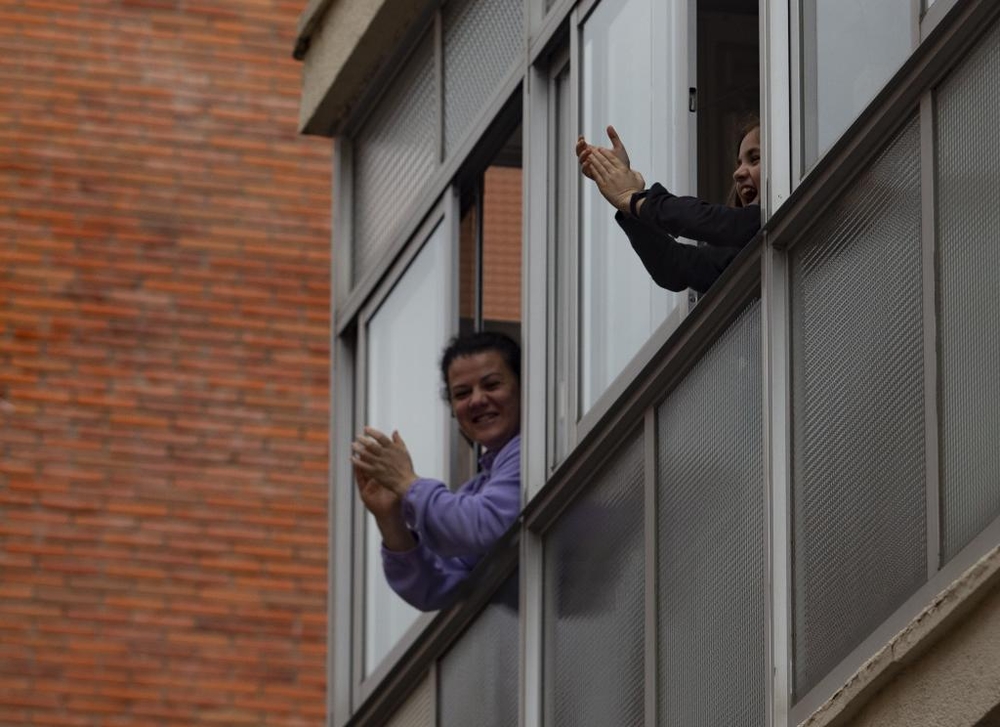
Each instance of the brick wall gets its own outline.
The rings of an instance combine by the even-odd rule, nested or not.
[[[0,725],[321,725],[325,702],[326,500],[328,386],[330,145],[295,134],[300,68],[289,57],[302,0],[5,0],[0,7],[0,478]]]

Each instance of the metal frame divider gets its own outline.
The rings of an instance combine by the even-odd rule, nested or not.
[[[353,683],[352,656],[354,652],[352,620],[353,567],[333,567],[344,563],[353,564],[353,550],[354,530],[352,517],[354,494],[352,488],[338,487],[336,483],[348,481],[350,450],[348,440],[335,434],[341,421],[353,426],[354,390],[354,353],[343,337],[333,337],[332,344],[334,397],[330,430],[329,517],[331,535],[329,549],[328,585],[329,591],[328,606],[327,701],[327,723],[332,726],[345,724],[353,710],[352,699]]]
[[[644,699],[645,727],[656,727],[658,702],[658,655],[659,647],[657,609],[658,594],[657,523],[657,428],[656,407],[650,406],[644,413],[644,528],[645,572],[644,576],[645,622],[644,650],[645,664],[644,672],[645,678]]]
[[[428,669],[427,675],[428,687],[431,692],[431,708],[430,725],[435,726],[439,725],[440,714],[439,695],[440,697],[439,682],[439,660],[435,660]]]
[[[457,198],[451,189],[418,231],[405,253],[396,263],[385,277],[381,285],[370,297],[358,315],[357,326],[357,359],[354,421],[353,430],[360,430],[367,407],[367,328],[370,321],[441,224],[448,228],[448,245],[454,248]],[[354,512],[353,595],[353,643],[357,648],[353,648],[352,706],[355,710],[371,693],[418,636],[432,622],[433,616],[426,614],[419,617],[370,675],[364,676],[364,634],[365,588],[361,580],[366,572],[365,511],[351,499]],[[454,441],[457,436],[450,430],[444,433],[445,461],[453,470]],[[450,316],[457,322],[457,292],[453,290],[449,296]],[[451,257],[452,267],[449,278],[457,285],[455,269],[457,262],[453,249]],[[348,471],[345,482],[350,482],[350,475]]]
[[[521,624],[521,699],[519,721],[520,727],[539,727],[545,723],[543,715],[544,705],[544,678],[545,674],[543,637],[544,629],[544,557],[542,537],[523,526],[520,546],[521,574],[520,620]]]
[[[538,168],[525,164],[528,174],[523,186],[522,255],[522,311],[547,311],[545,316],[523,316],[524,356],[523,368],[522,415],[522,507],[535,489],[534,483],[545,481],[548,438],[547,414],[549,309],[547,284],[549,268],[548,221],[549,217],[548,164]],[[519,618],[521,663],[519,725],[541,725],[542,638],[542,577],[543,563],[541,539],[524,528],[520,548],[520,602]],[[547,159],[550,151],[549,128],[551,91],[547,71],[529,64],[524,85],[524,159]]]
[[[963,0],[934,0],[933,4],[924,11],[920,23],[920,33],[921,41],[927,38],[928,36],[943,19],[949,13],[954,10],[955,6],[960,4]]]
[[[925,471],[927,498],[926,502],[927,538],[927,578],[932,578],[941,565],[941,505],[939,453],[937,316],[936,293],[936,220],[935,142],[934,91],[927,91],[920,100],[921,208],[922,271],[924,368]]]
[[[759,22],[761,65],[761,135],[766,174],[765,189],[761,191],[762,212],[765,220],[788,199],[797,173],[795,167],[792,136],[792,101],[794,97],[791,59],[793,48],[789,35],[790,13],[788,0],[764,0]]]
[[[768,675],[766,701],[770,727],[788,727],[791,698],[792,575],[791,570],[791,474],[790,317],[787,255],[767,243],[762,259],[762,339],[763,371],[765,472],[765,531],[768,543],[766,603],[769,616],[766,623]]]

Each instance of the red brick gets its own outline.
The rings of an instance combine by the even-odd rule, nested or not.
[[[11,184],[0,185],[1,301],[4,305],[0,370],[17,408],[0,451],[0,471],[5,479],[0,620],[13,640],[0,640],[0,722],[64,725],[319,724],[324,713],[324,651],[325,595],[309,582],[326,569],[326,446],[329,328],[329,143],[295,136],[299,66],[288,58],[300,6],[264,0],[195,5],[163,0],[71,4],[61,0],[23,0],[0,9],[0,40],[19,60],[0,71],[0,107],[7,110],[0,131],[0,157]],[[232,640],[254,628],[270,637],[244,652]],[[47,700],[18,706],[32,677],[44,681],[36,695]],[[305,690],[298,694],[266,693],[276,683]],[[204,644],[184,641],[184,634],[205,635]]]

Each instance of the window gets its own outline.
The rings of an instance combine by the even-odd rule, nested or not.
[[[460,301],[460,329],[463,333],[475,330],[490,330],[503,332],[520,342],[522,200],[521,131],[518,126],[484,167],[479,167],[461,184],[462,210],[459,233]]]
[[[675,148],[689,149],[688,122],[675,124],[659,103],[661,99],[677,99],[677,90],[664,75],[667,64],[653,49],[674,48],[672,59],[687,65],[686,52],[664,39],[683,37],[680,32],[673,33],[651,0],[600,3],[585,22],[582,31],[581,132],[593,143],[607,144],[606,125],[614,124],[628,149],[633,165],[651,183],[657,180],[681,192],[692,192],[686,158],[670,158]],[[592,184],[583,185],[580,201],[579,339],[579,413],[587,412],[657,327],[673,314],[679,319],[686,310],[687,294],[664,291],[653,283],[614,220],[613,211]]]
[[[443,220],[435,228],[420,251],[384,300],[371,315],[367,325],[365,422],[387,433],[397,429],[405,440],[418,474],[449,481],[447,446],[452,426],[448,408],[441,400],[438,365],[441,349],[453,331],[453,310],[448,292],[451,288],[451,241]],[[365,512],[364,583],[364,675],[369,676],[420,614],[390,590],[383,574],[380,554],[381,538],[372,516]]]
[[[909,55],[912,44],[913,0],[802,0],[803,71],[802,75],[804,163],[806,168],[811,167],[848,127]]]

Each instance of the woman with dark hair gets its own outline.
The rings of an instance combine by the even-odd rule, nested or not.
[[[514,522],[520,509],[520,346],[509,337],[499,333],[481,332],[453,338],[443,353],[441,367],[445,398],[461,431],[468,440],[483,447],[479,473],[453,493],[444,482],[416,475],[408,449],[397,431],[390,436],[368,426],[352,445],[352,463],[361,501],[374,517],[383,539],[383,569],[390,587],[412,606],[427,611],[446,607],[478,561]]]
[[[642,175],[631,168],[627,152],[614,128],[609,125],[607,132],[612,144],[611,149],[589,145],[582,136],[577,139],[576,151],[583,174],[594,181],[602,195],[617,211],[615,216],[653,280],[662,287],[675,291],[691,288],[703,294],[760,228],[760,122],[753,116],[740,130],[733,187],[728,206],[709,203],[694,197],[677,197],[657,183],[647,189]],[[705,246],[684,245],[675,240],[677,236],[705,242]]]

